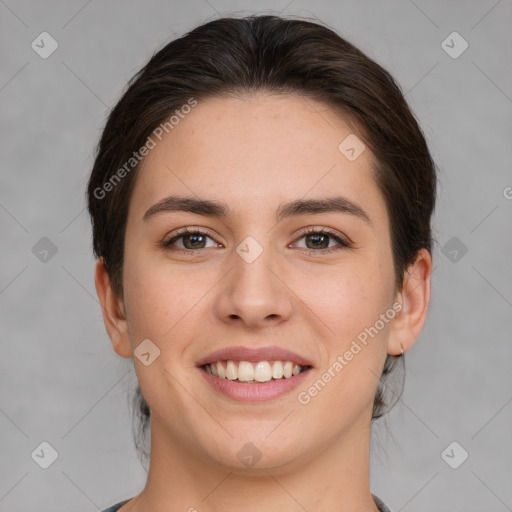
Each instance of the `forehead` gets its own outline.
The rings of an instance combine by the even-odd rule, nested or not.
[[[163,135],[143,161],[132,198],[133,206],[140,217],[153,204],[167,195],[184,194],[207,198],[219,198],[232,205],[232,210],[257,212],[261,207],[309,196],[317,198],[338,195],[351,196],[354,201],[367,203],[368,208],[377,214],[384,206],[373,178],[373,155],[367,147],[355,160],[347,158],[345,141],[362,145],[354,148],[359,152],[363,146],[351,122],[325,104],[293,94],[279,95],[260,92],[240,97],[220,97],[200,101],[187,115],[182,115],[169,133]]]

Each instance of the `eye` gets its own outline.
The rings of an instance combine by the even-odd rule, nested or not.
[[[196,249],[204,249],[216,246],[216,242],[205,232],[197,229],[191,230],[185,228],[167,240],[162,243],[163,247],[170,250],[180,250],[188,253],[197,252]],[[213,246],[206,247],[207,238],[215,242]],[[174,244],[181,239],[182,246],[173,247]]]
[[[295,243],[299,240],[305,239],[306,246],[305,248],[310,254],[317,253],[331,253],[344,248],[349,248],[353,245],[347,240],[342,238],[333,232],[324,228],[321,229],[317,228],[309,228],[304,232],[302,233]],[[339,244],[331,247],[330,241],[334,241]]]

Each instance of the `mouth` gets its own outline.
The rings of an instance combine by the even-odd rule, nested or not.
[[[233,400],[241,402],[259,402],[273,400],[288,394],[294,389],[303,384],[314,367],[313,363],[304,357],[286,349],[278,347],[250,348],[239,346],[217,350],[200,359],[196,364],[206,381],[216,393]]]
[[[306,371],[312,367],[308,365],[304,366],[292,361],[261,361],[254,363],[249,361],[220,360],[200,366],[204,371],[218,378],[250,384],[261,384],[276,380],[288,379],[298,375]]]

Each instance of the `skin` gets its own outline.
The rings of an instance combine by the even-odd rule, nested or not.
[[[409,350],[423,327],[430,297],[431,257],[424,249],[406,273],[403,290],[395,290],[388,215],[383,198],[372,176],[374,157],[368,148],[352,163],[337,149],[341,141],[355,130],[348,122],[323,104],[295,95],[272,95],[260,92],[249,96],[211,99],[201,102],[146,156],[131,199],[127,224],[123,273],[124,299],[115,296],[101,258],[96,263],[96,285],[108,334],[116,354],[129,359],[140,342],[149,337],[161,353],[149,367],[133,357],[137,378],[151,410],[151,461],[145,490],[119,509],[123,512],[196,510],[201,511],[377,511],[369,487],[369,451],[372,404],[386,356]],[[314,364],[303,386],[270,402],[240,403],[217,393],[198,373],[195,362],[213,350],[235,345],[258,347],[277,345],[306,356]],[[306,406],[297,401],[298,392],[306,390],[347,350],[359,333],[376,322],[397,301],[403,308]],[[293,200],[331,197],[334,191],[358,204],[368,215],[370,222],[348,213],[334,212],[296,216],[275,222],[277,205]],[[225,201],[232,210],[232,217],[222,219],[184,212],[165,212],[142,221],[144,213],[156,202],[169,195],[186,195]],[[181,238],[174,243],[175,252],[158,245],[184,227],[205,229],[209,236],[192,257],[180,252],[187,240]],[[323,248],[340,246],[332,237],[318,248],[301,232],[307,227],[329,228],[352,242],[354,246],[322,255]],[[264,252],[250,265],[235,250],[248,235],[257,240]],[[248,469],[237,457],[238,450],[251,441],[263,455],[256,465]]]

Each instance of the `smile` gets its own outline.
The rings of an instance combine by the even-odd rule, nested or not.
[[[223,361],[218,361],[203,365],[204,370],[208,373],[218,378],[247,383],[265,383],[273,380],[288,379],[301,373],[310,367],[308,366],[302,366],[292,361],[261,361],[254,363],[247,361],[235,361],[231,360]]]
[[[314,362],[306,356],[278,346],[257,347],[241,346],[231,346],[216,350],[196,361],[196,367],[216,396],[226,398],[240,402],[259,402],[272,400],[281,397],[285,398],[293,390],[303,384],[314,369]]]

